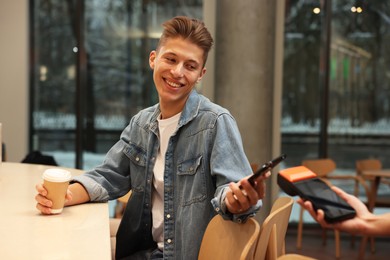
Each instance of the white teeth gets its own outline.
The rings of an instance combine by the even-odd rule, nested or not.
[[[180,84],[179,84],[166,80],[166,81],[168,84],[169,85],[172,87],[177,88],[178,88],[182,85]]]

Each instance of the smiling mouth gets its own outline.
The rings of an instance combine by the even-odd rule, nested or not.
[[[177,83],[170,81],[167,79],[165,79],[165,81],[170,87],[175,88],[179,88],[183,86],[183,84]]]

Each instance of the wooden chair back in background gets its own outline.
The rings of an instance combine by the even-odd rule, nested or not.
[[[261,226],[260,231],[260,236],[257,245],[254,259],[259,260],[267,259],[270,260],[274,260],[281,256],[285,254],[285,237],[292,208],[294,200],[290,197],[279,197],[274,203],[271,209],[270,213],[265,219]]]

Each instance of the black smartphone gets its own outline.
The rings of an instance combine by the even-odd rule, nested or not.
[[[298,195],[305,200],[311,201],[313,206],[315,210],[322,209],[325,214],[325,220],[330,223],[341,221],[348,219],[353,218],[356,214],[355,210],[341,198],[324,182],[318,178],[314,178],[309,180],[301,181],[295,184],[299,194]]]
[[[260,176],[271,170],[277,165],[285,159],[286,159],[287,155],[285,154],[283,154],[275,158],[270,161],[265,163],[255,171],[255,173],[247,180],[252,184],[250,185],[255,186],[255,180]]]

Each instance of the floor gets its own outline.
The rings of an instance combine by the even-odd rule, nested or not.
[[[334,233],[329,230],[326,232],[327,236],[326,244],[323,246],[322,237],[322,229],[317,224],[305,225],[303,230],[304,234],[302,244],[302,249],[298,250],[296,247],[297,226],[294,224],[290,224],[286,236],[286,253],[295,253],[315,258],[321,260],[332,260],[336,259],[335,254]],[[375,239],[375,248],[376,250],[374,254],[371,253],[368,245],[364,259],[369,260],[379,260],[390,259],[390,238],[379,237]],[[342,232],[341,237],[341,257],[338,259],[358,259],[360,246],[360,241],[361,237],[356,237],[355,247],[351,247],[351,235]]]

